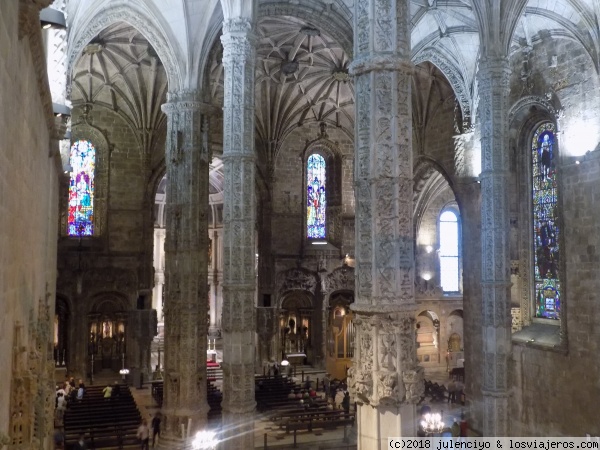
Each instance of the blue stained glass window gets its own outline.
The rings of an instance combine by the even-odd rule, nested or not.
[[[555,126],[551,123],[544,123],[536,129],[532,141],[532,173],[534,260],[534,281],[536,317],[554,319],[560,319],[561,299],[561,291],[559,275],[559,233],[557,197],[557,166],[558,156],[555,138]]]
[[[88,140],[81,140],[72,144],[70,152],[70,162],[72,169],[70,178],[69,197],[68,224],[68,236],[93,236],[94,220],[93,208],[94,188],[94,176],[96,151],[93,145]]]
[[[316,153],[309,156],[307,163],[307,236],[310,239],[324,239],[326,236],[326,163],[324,157]]]
[[[456,214],[452,211],[447,210],[440,215],[439,222],[440,246],[439,250],[440,266],[440,284],[444,292],[459,292],[459,258],[458,219]]]

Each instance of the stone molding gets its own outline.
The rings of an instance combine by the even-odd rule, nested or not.
[[[530,95],[528,96],[522,97],[511,106],[508,115],[508,124],[510,125],[514,120],[516,115],[519,111],[532,106],[542,107],[551,116],[557,121],[562,117],[562,111],[555,108],[552,102],[543,97],[534,95]]]
[[[400,71],[411,75],[415,66],[409,61],[407,61],[399,57],[384,55],[373,55],[375,56],[364,57],[360,59],[356,59],[349,65],[349,72],[352,76],[356,76],[368,73],[374,71]]]

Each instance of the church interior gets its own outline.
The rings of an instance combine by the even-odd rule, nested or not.
[[[451,373],[460,373],[471,434],[481,436],[600,436],[600,425],[594,413],[600,400],[600,145],[600,1],[592,0],[3,0],[0,4],[0,330],[0,379],[0,449],[52,449],[56,381],[69,375],[91,384],[104,376],[126,379],[133,390],[160,381],[164,448],[181,448],[180,429],[200,430],[209,426],[210,366],[219,366],[224,449],[253,448],[259,378],[283,363],[343,381],[356,405],[355,448],[365,450],[385,448],[389,436],[415,436],[427,380],[448,380]],[[30,208],[24,223],[15,213]]]

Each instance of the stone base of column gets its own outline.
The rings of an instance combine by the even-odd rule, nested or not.
[[[223,411],[223,422],[222,433],[220,438],[219,450],[246,449],[252,449],[255,447],[254,424],[254,412],[246,413],[233,413]]]
[[[357,434],[357,450],[383,450],[388,449],[388,439],[394,437],[416,437],[417,425],[416,405],[410,404],[403,404],[399,406],[385,406],[381,405],[376,407],[369,405],[358,405],[357,414],[358,433]]]
[[[188,440],[184,440],[180,438],[166,434],[162,433],[156,444],[155,448],[161,450],[184,450],[191,449],[191,438]]]

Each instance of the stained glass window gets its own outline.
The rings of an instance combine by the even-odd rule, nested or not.
[[[439,223],[440,245],[439,251],[440,263],[440,281],[443,292],[459,292],[459,258],[458,219],[455,212],[447,210],[440,215]]]
[[[561,304],[561,292],[559,274],[559,230],[557,204],[557,147],[555,139],[555,129],[553,123],[545,123],[537,128],[532,139],[532,173],[534,260],[534,282],[536,317],[542,318],[559,319]]]
[[[71,145],[70,156],[70,162],[72,169],[70,178],[69,197],[68,224],[68,236],[89,236],[93,235],[94,218],[93,209],[94,187],[94,175],[96,151],[92,143],[86,140],[79,140]]]
[[[326,163],[324,157],[316,153],[309,156],[307,163],[307,236],[310,239],[324,239],[326,236]]]

